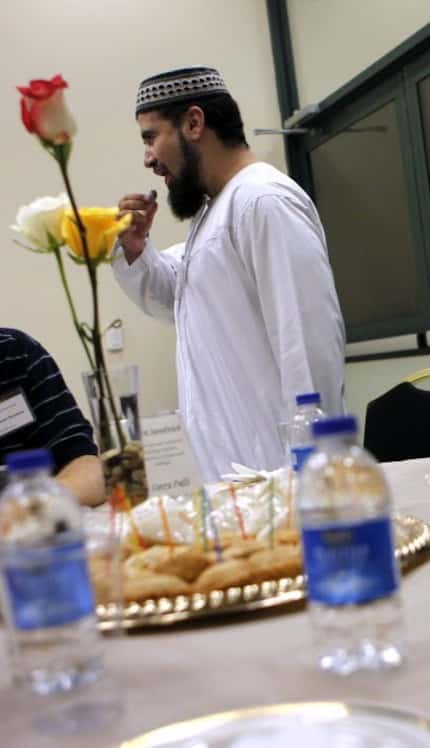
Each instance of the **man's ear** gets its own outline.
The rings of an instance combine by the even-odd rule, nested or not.
[[[183,135],[191,142],[198,142],[202,136],[205,126],[205,116],[203,110],[195,105],[190,107],[184,115],[181,127]]]

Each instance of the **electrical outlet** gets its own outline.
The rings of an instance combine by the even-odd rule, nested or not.
[[[124,347],[124,340],[123,325],[119,326],[113,326],[108,329],[105,334],[105,343],[107,351],[122,351]]]

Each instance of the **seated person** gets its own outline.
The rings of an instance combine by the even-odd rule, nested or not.
[[[104,501],[104,485],[103,472],[89,422],[84,418],[78,406],[54,360],[41,344],[22,331],[9,328],[0,328],[0,463],[8,452],[42,448],[49,448],[53,454],[55,476],[83,505],[94,506]]]

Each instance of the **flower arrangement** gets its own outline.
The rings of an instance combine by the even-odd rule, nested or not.
[[[48,80],[33,80],[25,87],[17,87],[21,95],[21,119],[27,131],[36,137],[40,144],[57,162],[64,182],[65,192],[55,197],[40,198],[19,209],[13,229],[20,233],[26,241],[25,248],[40,253],[48,253],[54,256],[75,327],[97,384],[98,396],[98,428],[99,444],[102,456],[113,446],[110,436],[109,422],[113,420],[120,452],[126,448],[126,440],[121,425],[106,365],[101,331],[97,270],[100,264],[112,261],[111,253],[118,234],[130,225],[131,216],[118,217],[118,210],[114,208],[90,207],[78,208],[70,181],[68,168],[76,127],[75,122],[67,107],[63,91],[69,86],[60,74]],[[65,247],[69,258],[86,268],[91,292],[93,317],[91,323],[80,321],[67,279],[63,256]],[[126,457],[130,462],[130,453]]]
[[[17,87],[21,95],[21,119],[27,131],[36,136],[39,142],[58,163],[63,179],[66,191],[56,198],[48,197],[39,199],[19,210],[13,228],[22,234],[31,246],[27,248],[40,253],[52,253],[55,257],[75,327],[85,351],[91,369],[97,377],[101,399],[106,395],[111,407],[119,443],[124,446],[124,438],[114,400],[105,362],[100,321],[97,268],[101,262],[110,261],[110,254],[117,236],[129,223],[129,217],[117,221],[117,210],[113,208],[82,208],[78,210],[68,173],[68,164],[77,127],[64,99],[64,89],[69,86],[60,74],[49,80],[32,80],[27,87]],[[61,250],[65,245],[69,248],[69,256],[87,269],[92,297],[93,317],[91,325],[79,321],[67,279]],[[107,414],[100,413],[100,419],[108,418]],[[107,429],[100,429],[101,433],[107,433]],[[101,444],[102,450],[108,444]]]

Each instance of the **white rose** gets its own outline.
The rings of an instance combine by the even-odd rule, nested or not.
[[[61,224],[64,212],[70,205],[67,195],[65,193],[61,193],[56,197],[47,196],[42,198],[38,198],[28,205],[22,206],[18,211],[15,219],[16,223],[10,227],[15,231],[23,235],[33,248],[40,250],[45,250],[49,249],[49,244],[48,231],[60,245],[63,243],[61,232]]]

